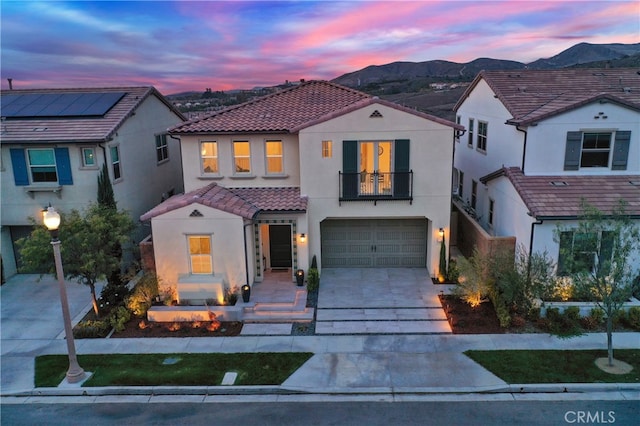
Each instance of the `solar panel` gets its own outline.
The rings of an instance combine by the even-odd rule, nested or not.
[[[0,113],[3,117],[16,118],[43,117],[77,117],[104,116],[126,93],[124,92],[88,92],[84,93],[34,94],[7,94],[0,97]]]

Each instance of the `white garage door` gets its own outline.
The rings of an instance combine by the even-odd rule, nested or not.
[[[365,268],[388,267],[426,267],[426,253],[427,219],[390,219],[340,220],[326,220],[321,223],[322,253],[321,251],[322,267],[356,267]]]

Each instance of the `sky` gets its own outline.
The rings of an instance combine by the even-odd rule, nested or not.
[[[417,62],[440,59],[464,63],[482,57],[528,62],[552,56],[578,43],[640,43],[640,5],[639,1],[483,1],[290,1],[49,1],[1,0],[0,69],[2,89],[8,88],[7,78],[13,78],[13,89],[44,87],[93,87],[123,85],[153,85],[165,95],[186,91],[245,89],[305,79],[332,79],[371,65],[381,65],[397,61]]]

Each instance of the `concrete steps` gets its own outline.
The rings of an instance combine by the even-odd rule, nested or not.
[[[244,307],[242,316],[244,323],[255,323],[262,322],[267,323],[308,322],[313,320],[314,316],[314,309],[306,307],[307,292],[306,289],[298,289],[295,293],[295,297],[293,302],[258,302],[249,306]]]

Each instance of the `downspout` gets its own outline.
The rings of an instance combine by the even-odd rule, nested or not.
[[[535,221],[531,223],[530,241],[529,244],[528,262],[527,269],[527,281],[528,281],[530,277],[531,267],[531,260],[533,247],[535,228],[536,225],[541,225],[544,221],[539,219],[535,216]]]
[[[524,175],[525,171],[526,150],[527,148],[527,138],[528,134],[526,130],[521,129],[517,124],[515,127],[517,131],[524,133],[524,138],[523,151],[521,169]]]
[[[247,223],[244,224],[243,229],[244,248],[245,270],[245,284],[250,285],[249,282],[249,269],[247,243],[246,230],[247,226],[251,226],[253,224],[253,220],[252,220]]]

